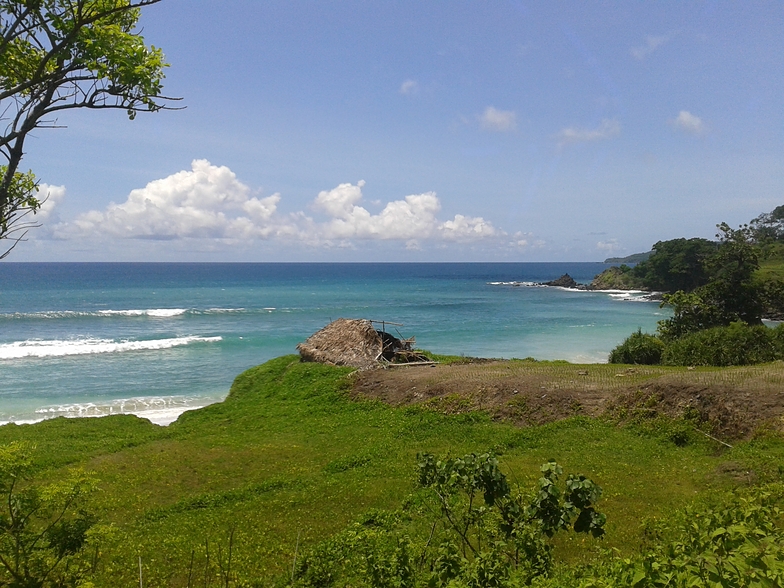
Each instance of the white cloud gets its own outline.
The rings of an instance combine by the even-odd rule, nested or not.
[[[152,182],[142,189],[133,190],[122,204],[111,203],[104,211],[93,210],[78,216],[73,222],[56,225],[56,235],[61,238],[99,237],[166,240],[191,239],[232,241],[262,239],[295,240],[312,246],[355,247],[351,240],[397,240],[405,243],[408,249],[420,248],[422,242],[427,240],[468,241],[492,238],[504,234],[480,217],[472,217],[456,214],[452,220],[442,221],[437,217],[442,205],[434,192],[410,195],[388,202],[378,214],[373,214],[361,205],[363,182],[341,184],[332,189],[319,192],[311,206],[312,210],[327,218],[322,221],[315,220],[301,211],[286,216],[278,213],[279,193],[262,199],[251,195],[250,188],[238,180],[233,172],[225,166],[215,166],[204,160],[194,160],[192,168]]]
[[[597,242],[596,246],[598,250],[604,251],[609,253],[619,251],[621,248],[620,244],[617,241],[617,239],[610,239],[606,241],[601,241]]]
[[[489,131],[504,132],[511,131],[516,128],[516,115],[514,111],[507,111],[499,110],[489,105],[485,110],[483,114],[479,116],[480,123],[482,128]]]
[[[190,238],[234,239],[239,238],[266,238],[286,227],[276,227],[272,220],[281,196],[277,194],[261,199],[251,195],[251,189],[239,181],[231,170],[224,166],[215,166],[204,160],[193,160],[191,171],[182,171],[162,179],[151,182],[144,188],[133,190],[123,204],[110,204],[105,211],[90,211],[79,216],[72,224],[62,228],[60,237],[75,233],[89,234],[100,233],[123,238],[169,239]]]
[[[405,95],[412,95],[418,93],[419,85],[417,81],[411,79],[407,79],[400,85],[399,93]]]
[[[701,118],[687,111],[683,110],[679,112],[679,116],[672,121],[677,128],[685,132],[697,135],[701,134],[707,129]]]
[[[611,119],[604,119],[598,128],[591,129],[576,127],[570,127],[562,129],[556,136],[560,145],[564,145],[608,139],[619,135],[621,130],[620,124],[617,120]]]
[[[539,248],[545,245],[545,241],[537,238],[533,233],[529,232],[525,233],[518,230],[512,237],[512,241],[508,244],[514,248],[524,249],[529,248]]]
[[[450,240],[464,240],[479,239],[496,236],[500,233],[494,228],[490,222],[486,221],[481,217],[469,217],[458,214],[453,219],[444,223],[438,228],[443,238]]]
[[[408,249],[419,248],[421,240],[436,238],[452,241],[462,241],[492,237],[500,234],[491,224],[480,217],[469,217],[458,214],[451,220],[442,222],[436,217],[442,205],[434,192],[407,195],[404,199],[388,202],[379,214],[374,215],[361,205],[363,180],[356,184],[341,184],[332,190],[319,192],[312,207],[332,218],[328,221],[312,228],[324,239],[350,239],[405,240]]]
[[[643,60],[664,44],[669,40],[669,36],[654,36],[648,35],[645,40],[644,44],[640,46],[631,48],[630,51],[631,55],[638,60]]]
[[[362,199],[361,189],[365,184],[364,180],[360,180],[356,186],[349,183],[341,184],[332,190],[320,192],[314,202],[314,207],[333,217],[344,218],[351,215],[356,203]]]
[[[64,199],[66,191],[65,186],[58,186],[43,183],[39,184],[36,197],[42,202],[40,209],[36,212],[34,221],[37,223],[42,222],[50,218],[56,206]]]
[[[366,209],[358,204],[362,197],[361,189],[365,182],[360,182],[356,185],[342,184],[331,190],[320,192],[314,202],[314,208],[325,213],[332,218],[317,228],[318,233],[325,239],[347,239],[351,238],[388,240],[393,239],[405,240],[431,237],[436,225],[436,214],[440,208],[440,203],[434,193],[430,192],[422,194],[406,196],[403,200],[389,202],[379,214],[373,215]]]

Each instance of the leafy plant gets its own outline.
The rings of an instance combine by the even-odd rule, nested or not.
[[[659,338],[654,335],[643,333],[640,328],[636,333],[632,333],[627,339],[611,351],[609,358],[609,363],[656,365],[661,363],[661,358],[664,348],[664,344]]]
[[[31,484],[33,446],[16,442],[0,447],[0,493],[2,497],[0,508],[0,585],[15,588],[43,588],[75,585],[79,579],[94,571],[95,559],[90,566],[78,558],[88,541],[96,518],[84,509],[85,499],[94,486],[92,478],[80,471],[72,472],[70,476],[47,485]]]
[[[662,525],[646,554],[636,558],[616,558],[608,569],[596,573],[591,581],[583,582],[582,586],[615,586],[652,587],[656,586],[730,588],[753,587],[776,587],[784,584],[784,529],[782,525],[782,504],[784,497],[784,486],[779,483],[756,488],[739,490],[725,495],[712,504],[691,507],[684,510],[673,525]]]
[[[778,326],[775,330],[764,326],[749,326],[739,321],[725,327],[716,327],[689,334],[668,343],[662,357],[662,363],[669,365],[678,365],[695,366],[699,365],[718,366],[747,365],[766,362],[784,358],[782,328]]]
[[[418,459],[418,486],[426,491],[424,495],[415,496],[408,506],[418,514],[431,515],[426,534],[412,524],[412,519],[401,514],[370,517],[317,546],[301,560],[296,577],[305,585],[322,587],[353,578],[372,587],[465,586],[478,588],[506,586],[513,579],[527,582],[536,577],[546,576],[552,568],[552,547],[547,540],[559,531],[568,529],[598,537],[604,536],[605,516],[595,510],[594,505],[601,495],[601,488],[585,476],[568,475],[563,485],[558,482],[564,471],[555,461],[542,465],[538,491],[529,496],[513,491],[493,454],[468,454],[460,458],[437,458],[431,454],[421,454]]]

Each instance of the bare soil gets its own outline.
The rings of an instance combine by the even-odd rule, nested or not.
[[[692,370],[643,366],[583,365],[538,362],[481,360],[455,364],[399,367],[357,372],[353,391],[356,396],[379,399],[392,405],[421,404],[438,411],[450,414],[479,410],[488,412],[494,419],[509,421],[520,426],[538,425],[578,415],[612,418],[617,421],[661,417],[688,419],[718,438],[726,440],[748,438],[761,429],[784,432],[784,365],[780,362],[763,366]]]

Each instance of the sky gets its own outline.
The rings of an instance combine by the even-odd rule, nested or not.
[[[57,121],[68,128],[37,130],[27,143],[22,167],[35,172],[48,199],[37,219],[42,223],[6,260],[15,261],[595,261],[649,250],[656,241],[682,237],[713,238],[720,221],[736,226],[784,203],[784,2],[601,2],[443,1],[165,0],[144,10],[139,24],[146,42],[162,49],[168,63],[164,91],[185,109],[140,115],[132,122],[120,111],[70,111]]]

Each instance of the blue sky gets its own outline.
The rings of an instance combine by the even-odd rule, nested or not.
[[[144,10],[141,23],[146,41],[164,50],[168,63],[166,93],[182,97],[183,110],[138,116],[132,123],[119,112],[71,112],[59,119],[68,129],[36,131],[22,167],[34,169],[50,196],[38,229],[8,257],[9,261],[590,261],[647,250],[655,241],[683,236],[713,237],[718,221],[738,225],[784,202],[784,4],[778,2],[338,2],[207,0],[166,0]]]

